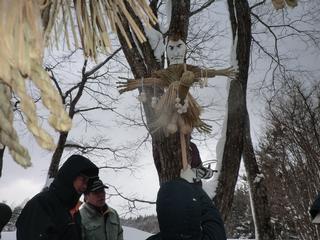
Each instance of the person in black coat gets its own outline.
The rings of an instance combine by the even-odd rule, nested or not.
[[[86,158],[79,155],[72,155],[62,166],[59,170],[56,177],[48,189],[39,193],[29,200],[23,209],[16,223],[17,233],[17,240],[81,240],[81,221],[80,214],[77,208],[80,196],[86,189],[89,178],[97,177],[99,171],[96,165]]]
[[[163,184],[159,190],[157,198],[157,214],[160,231],[159,233],[148,238],[147,240],[222,240],[226,240],[226,235],[223,222],[219,212],[207,194],[203,190],[201,186],[190,183],[183,179],[177,179]]]
[[[0,203],[0,240],[1,238],[1,233],[4,227],[8,222],[10,219],[12,215],[12,211],[10,207],[6,204],[4,203]]]

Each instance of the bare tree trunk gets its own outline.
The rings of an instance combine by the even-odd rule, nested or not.
[[[263,178],[259,178],[259,173],[260,173],[253,149],[250,132],[250,126],[249,117],[246,104],[246,94],[248,75],[248,70],[250,59],[251,33],[251,26],[250,9],[247,0],[228,0],[228,8],[229,6],[230,17],[234,39],[237,38],[237,57],[239,68],[239,80],[242,85],[243,98],[238,100],[243,100],[243,107],[241,116],[242,118],[242,137],[243,157],[249,182],[252,204],[254,218],[256,231],[256,239],[263,240],[274,240],[274,234],[271,225],[270,216],[270,210],[268,201],[267,190]]]
[[[57,148],[56,148],[52,157],[48,172],[48,177],[50,178],[54,178],[57,174],[59,167],[60,162],[63,152],[65,144],[67,139],[68,133],[60,133],[59,139],[57,144]]]
[[[178,133],[165,137],[162,132],[157,132],[155,133],[151,133],[152,139],[152,146],[155,165],[157,169],[160,183],[176,178],[180,175],[180,169],[182,168],[181,157],[180,138]],[[123,49],[123,51],[130,66],[135,78],[147,77],[150,76],[153,71],[163,68],[164,64],[157,62],[153,55],[153,51],[148,41],[138,46],[142,51],[143,57],[139,54],[136,43],[133,39],[132,35],[128,36],[133,47],[136,46],[131,49],[128,48],[124,38],[119,34],[118,36]],[[176,1],[172,1],[172,17],[169,29],[169,36],[176,35],[181,36],[181,39],[186,40],[188,28],[190,11],[190,1],[182,0],[178,0]],[[143,105],[144,111],[146,116],[147,124],[153,123],[154,118],[154,111],[151,106],[151,98],[154,90],[149,88],[144,88],[147,94],[147,101]],[[142,24],[132,11],[129,10],[131,15],[143,32]],[[127,22],[123,19],[123,24],[128,34],[130,31]],[[185,139],[190,139],[187,135]]]
[[[240,165],[243,148],[243,139],[244,111],[245,107],[244,102],[244,97],[241,84],[239,80],[232,80],[230,84],[229,94],[228,99],[228,109],[226,138],[222,160],[222,163],[219,176],[217,189],[216,191],[215,202],[221,214],[224,221],[226,221],[231,209],[234,194],[235,186],[237,181]]]

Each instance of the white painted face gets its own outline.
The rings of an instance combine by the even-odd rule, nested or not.
[[[167,55],[169,62],[170,65],[175,64],[183,64],[186,53],[186,45],[180,38],[178,41],[174,41],[170,40],[168,42],[166,52],[167,50]]]

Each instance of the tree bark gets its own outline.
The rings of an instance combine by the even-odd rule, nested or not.
[[[233,37],[237,36],[237,43],[236,50],[239,69],[239,80],[241,84],[241,89],[243,93],[243,108],[241,113],[242,119],[242,132],[241,136],[243,137],[241,148],[243,148],[243,157],[247,175],[249,182],[252,204],[252,208],[256,231],[256,239],[263,240],[274,240],[274,234],[271,226],[270,211],[268,200],[267,191],[263,178],[259,178],[259,168],[255,156],[251,139],[250,130],[250,122],[246,104],[246,93],[248,77],[248,71],[250,60],[251,34],[251,26],[250,9],[247,0],[228,0],[228,4],[230,15],[230,19],[232,27]]]
[[[171,135],[167,137],[161,132],[151,132],[152,140],[152,146],[154,161],[158,174],[160,183],[177,178],[180,174],[180,170],[182,167],[180,141],[179,133]],[[164,67],[164,62],[159,63],[154,57],[152,49],[148,41],[137,46],[135,41],[133,40],[132,33],[125,19],[123,19],[122,23],[128,34],[130,31],[130,36],[128,36],[133,47],[132,50],[128,48],[124,38],[119,34],[118,36],[123,49],[123,51],[135,78],[149,77],[153,71],[158,70]],[[169,36],[180,36],[182,40],[186,39],[188,30],[190,7],[190,1],[182,0],[175,1],[172,1],[172,9],[173,13],[169,29]],[[145,87],[144,90],[147,95],[147,101],[143,105],[146,118],[148,124],[152,123],[154,119],[154,111],[151,105],[151,98],[153,95],[153,89]],[[143,32],[142,24],[132,11],[129,11],[131,15]],[[139,54],[137,47],[142,51],[143,56]],[[187,141],[189,138],[187,135],[186,137]],[[154,5],[152,9],[156,9]],[[187,142],[187,150],[188,148],[188,140]]]
[[[56,148],[52,157],[48,172],[48,176],[49,178],[53,178],[56,177],[59,167],[59,166],[64,149],[65,144],[67,139],[68,133],[69,132],[63,132],[65,133],[60,133],[59,139],[57,144],[57,148]]]
[[[230,86],[228,100],[227,126],[226,137],[222,160],[222,163],[219,175],[218,184],[216,191],[216,194],[214,199],[224,221],[226,221],[229,214],[231,210],[236,182],[237,182],[243,148],[243,141],[244,111],[245,107],[244,102],[244,97],[240,81],[237,79],[231,81]]]

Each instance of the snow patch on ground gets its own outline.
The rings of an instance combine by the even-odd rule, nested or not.
[[[124,240],[143,240],[147,238],[153,234],[151,234],[134,228],[128,227],[123,227],[124,231]],[[1,234],[1,240],[16,240],[16,232],[4,232],[2,233]]]
[[[128,227],[123,227],[124,231],[124,240],[144,240],[147,238],[153,234],[151,234],[134,228]],[[3,232],[1,235],[1,240],[16,240],[16,233],[14,232]],[[239,240],[237,239],[227,239],[230,240]],[[250,239],[240,239],[243,240],[250,240]],[[252,238],[251,240],[254,240]]]

